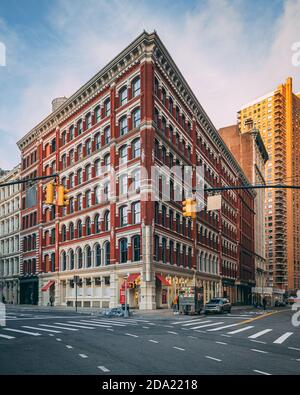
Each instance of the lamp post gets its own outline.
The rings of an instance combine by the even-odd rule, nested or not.
[[[128,318],[128,308],[127,293],[127,282],[128,276],[124,276],[125,284],[124,293],[125,291],[125,305],[124,318]]]
[[[75,275],[73,278],[73,280],[75,284],[75,310],[77,314],[77,288],[79,277],[80,276]]]

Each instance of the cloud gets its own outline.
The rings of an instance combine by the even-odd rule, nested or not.
[[[173,2],[125,0],[100,1],[96,0],[79,1],[55,0],[52,4],[31,41],[26,37],[15,32],[13,27],[5,25],[6,34],[10,37],[8,49],[11,63],[4,78],[0,76],[0,82],[4,87],[0,100],[0,131],[1,135],[0,166],[11,167],[18,161],[18,150],[14,143],[50,112],[52,98],[59,96],[70,96],[145,29],[149,31],[156,30],[204,108],[217,127],[236,122],[236,113],[243,104],[273,89],[291,75],[299,92],[299,70],[291,65],[291,44],[300,40],[299,18],[300,14],[300,0],[286,0],[276,14],[267,1],[251,2],[256,9],[250,9],[249,2],[242,0],[214,0],[182,2]],[[0,42],[1,38],[1,23],[0,19]]]

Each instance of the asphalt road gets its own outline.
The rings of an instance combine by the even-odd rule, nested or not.
[[[289,308],[265,313],[249,310],[231,314],[187,317],[183,316],[165,317],[152,315],[147,317],[140,314],[129,319],[120,318],[108,319],[87,314],[59,311],[43,311],[33,308],[7,306],[6,327],[0,327],[0,374],[56,374],[60,375],[71,374],[75,375],[84,374],[112,375],[123,374],[133,375],[144,374],[148,375],[163,374],[207,374],[246,375],[300,374],[300,327],[294,327],[291,322],[293,311]]]

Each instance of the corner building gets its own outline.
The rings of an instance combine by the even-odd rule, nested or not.
[[[77,289],[78,307],[113,307],[119,305],[122,285],[126,275],[134,285],[129,291],[129,306],[144,309],[169,307],[182,285],[196,285],[203,288],[205,301],[214,296],[228,296],[233,302],[246,300],[254,275],[253,240],[254,196],[252,191],[243,192],[229,191],[223,194],[222,210],[213,212],[200,211],[196,220],[187,220],[182,215],[181,181],[160,173],[156,202],[151,198],[153,189],[150,169],[176,166],[204,166],[205,186],[238,185],[248,181],[189,87],[156,33],[149,34],[144,32],[102,70],[68,99],[64,98],[55,101],[53,112],[18,142],[22,155],[22,176],[59,174],[59,179],[69,190],[69,207],[54,209],[43,205],[43,192],[46,181],[37,183],[37,205],[22,209],[23,270],[31,284],[38,278],[38,302],[46,306],[52,300],[57,305],[75,306],[75,292],[74,275],[80,276]],[[161,199],[164,185],[170,185],[170,200]],[[181,193],[179,201],[174,200],[174,193]],[[193,173],[193,186],[197,185]]]

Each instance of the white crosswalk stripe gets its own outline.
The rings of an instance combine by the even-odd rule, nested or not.
[[[25,334],[33,336],[41,336],[41,334],[40,333],[25,331],[19,329],[9,328],[3,328],[3,330],[13,332]]]
[[[72,331],[77,331],[79,330],[75,328],[71,328],[62,326],[51,325],[45,324],[39,324],[39,326],[47,327],[52,328],[65,330]]]
[[[74,327],[80,329],[87,329],[91,330],[95,328],[91,327],[80,325],[73,324],[63,323],[56,322],[53,324],[61,325],[69,327]]]
[[[86,322],[78,321],[80,322],[72,321],[68,321],[68,323],[80,325],[82,326],[82,325],[86,326],[87,324],[87,326],[98,327],[107,328],[112,326],[109,324],[105,324],[107,325],[102,324]]]
[[[220,325],[225,323],[223,322],[215,322],[217,323],[212,323],[199,326],[193,327],[190,329],[194,330],[208,327]]]
[[[277,344],[281,344],[285,341],[292,335],[293,335],[293,332],[287,332],[281,336],[274,341],[273,343]]]
[[[203,321],[203,319],[201,320],[196,320],[191,323],[186,323],[181,326],[191,326],[199,323],[203,323],[202,324],[211,322],[211,320],[209,320]]]
[[[107,324],[121,327],[125,327],[127,325],[119,323],[114,321],[114,322],[107,320],[91,320],[91,322],[99,323],[102,324],[100,323],[106,324],[107,322]]]
[[[171,325],[174,325],[181,324],[181,325],[185,323],[190,323],[194,321],[198,321],[199,319],[197,318],[195,319],[191,319],[183,321],[183,320],[172,322]]]
[[[249,330],[253,328],[255,326],[246,326],[248,327],[244,327],[227,333],[230,334],[235,334]]]
[[[1,334],[0,334],[0,337],[6,339],[16,339],[14,338],[16,337],[7,335]]]
[[[225,329],[232,327],[234,327],[239,325],[241,324],[229,324],[231,325],[227,325],[216,328],[210,329],[207,330],[209,331],[217,331]]]
[[[252,335],[247,338],[251,339],[255,339],[264,335],[265,334],[266,334],[272,331],[272,329],[266,329],[264,330],[263,330]]]
[[[61,333],[61,331],[56,330],[52,329],[48,329],[35,327],[29,326],[22,326],[22,328],[29,329],[37,330],[42,331],[56,333]]]

